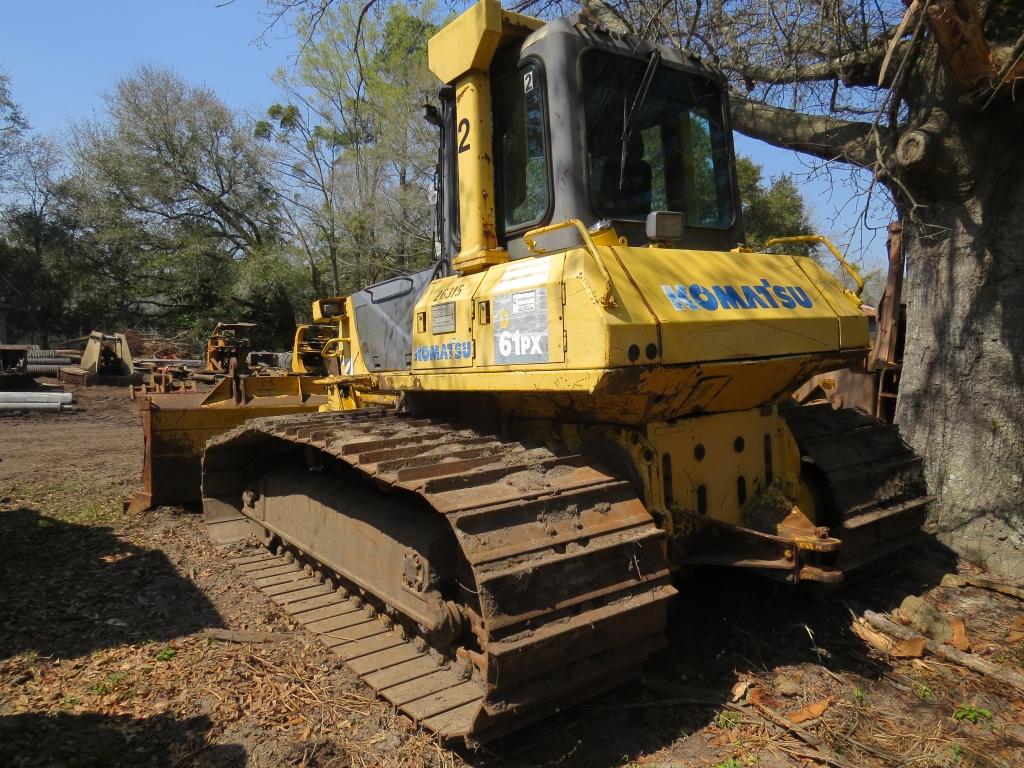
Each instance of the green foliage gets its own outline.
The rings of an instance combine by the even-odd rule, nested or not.
[[[102,681],[98,682],[92,686],[91,691],[96,695],[105,695],[110,693],[116,689],[126,678],[126,672],[117,672],[109,675]]]
[[[958,721],[966,721],[975,724],[981,721],[989,721],[994,717],[990,710],[972,705],[961,704],[953,713],[953,718]]]
[[[725,730],[734,728],[738,726],[740,722],[740,718],[738,713],[727,709],[723,709],[717,713],[714,719],[715,725],[720,728]]]
[[[914,693],[920,701],[925,702],[934,700],[934,693],[926,683],[919,682],[914,685]]]
[[[725,760],[714,764],[714,768],[749,768],[757,764],[757,759],[753,755],[747,754],[742,759],[734,756],[731,756]]]
[[[155,656],[156,661],[165,662],[172,660],[176,655],[177,651],[169,647],[167,647],[158,652]]]
[[[751,159],[740,156],[737,160],[737,171],[744,222],[748,244],[755,248],[762,247],[767,240],[774,237],[813,234],[804,201],[797,187],[790,176],[780,176],[766,185],[763,178],[763,169]],[[787,246],[788,252],[812,253],[813,248]]]
[[[871,306],[878,307],[886,286],[887,274],[884,269],[875,269],[862,274],[865,284],[861,297],[864,302]],[[851,280],[849,282],[850,288],[854,287]]]
[[[0,296],[12,306],[8,319],[11,338],[47,343],[82,335],[93,329],[147,328],[170,335],[185,331],[202,339],[219,320],[250,320],[260,324],[253,342],[262,347],[288,348],[297,317],[307,314],[310,301],[318,291],[303,268],[301,257],[282,235],[282,219],[269,147],[255,138],[253,125],[227,108],[210,90],[190,85],[170,70],[143,66],[114,85],[106,97],[106,115],[74,127],[66,166],[53,142],[37,138],[21,142],[12,162],[18,173],[9,187],[0,239]]]

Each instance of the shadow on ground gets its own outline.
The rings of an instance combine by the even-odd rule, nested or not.
[[[212,721],[204,716],[180,720],[168,715],[160,715],[145,719],[110,716],[88,713],[79,715],[27,713],[0,718],[0,763],[11,768],[24,768],[39,766],[70,768],[111,768],[143,766],[150,768],[167,768],[184,765],[223,768],[240,768],[246,764],[246,751],[240,744],[216,745],[207,743]]]
[[[853,674],[875,680],[890,671],[888,665],[870,656],[863,642],[850,632],[851,612],[859,614],[868,609],[883,612],[898,606],[905,596],[925,592],[956,566],[952,553],[933,541],[927,540],[880,563],[844,588],[827,593],[782,585],[736,569],[699,568],[677,578],[678,595],[669,608],[669,646],[647,662],[644,680],[622,687],[464,756],[472,766],[583,766],[601,768],[622,765],[667,748],[665,759],[680,765],[712,765],[715,761],[702,734],[686,739],[709,724],[727,701],[729,691],[739,678],[752,674],[772,678],[783,668],[804,664],[824,666],[821,674]],[[707,700],[699,705],[682,701],[686,698]]]
[[[149,640],[166,640],[209,627],[224,626],[219,615],[207,598],[186,578],[180,575],[162,551],[141,548],[116,537],[110,528],[74,524],[49,517],[25,506],[0,512],[0,644],[0,660],[31,650],[48,657],[69,659],[106,647]]]

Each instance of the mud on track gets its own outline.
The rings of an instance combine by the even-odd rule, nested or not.
[[[76,391],[76,413],[0,417],[0,764],[16,766],[276,766],[462,766],[815,766],[832,759],[854,766],[1024,766],[1024,706],[1019,692],[936,658],[890,660],[871,651],[849,631],[850,611],[890,610],[908,594],[924,594],[938,609],[965,618],[973,653],[1024,673],[1024,641],[1013,629],[1024,603],[1008,596],[970,587],[960,589],[937,586],[943,572],[957,567],[938,550],[926,546],[896,559],[888,572],[820,601],[728,572],[692,573],[678,582],[682,596],[671,607],[670,644],[645,670],[645,678],[489,746],[486,752],[450,752],[379,700],[334,658],[265,598],[208,542],[199,516],[173,507],[131,519],[121,509],[139,479],[142,440],[133,404],[122,389],[93,388]],[[767,708],[783,716],[828,699],[824,714],[801,725],[817,742],[817,747],[766,720],[754,704],[728,710],[728,690],[738,681],[747,681]],[[975,724],[952,716],[961,705],[992,713]],[[224,641],[224,633],[251,632],[258,642]]]

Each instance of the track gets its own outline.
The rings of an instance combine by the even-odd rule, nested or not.
[[[845,572],[854,570],[903,547],[919,536],[927,505],[935,498],[927,495],[922,460],[900,437],[896,427],[854,409],[835,410],[828,404],[780,407],[802,453],[819,475],[836,519],[829,521],[833,534],[843,541],[837,566]]]
[[[319,637],[379,694],[443,738],[482,742],[638,676],[645,658],[664,645],[665,606],[673,594],[663,536],[629,484],[578,456],[532,447],[436,420],[409,418],[378,410],[256,419],[211,441],[203,463],[204,506],[213,537],[226,542],[254,532],[272,548],[234,560],[268,595]],[[389,566],[404,557],[404,589],[387,583]],[[337,554],[357,538],[364,543],[341,558]],[[409,541],[429,543],[410,555]],[[378,560],[381,574],[377,582],[370,577]],[[452,618],[425,627],[439,615]],[[438,584],[457,583],[454,593]]]

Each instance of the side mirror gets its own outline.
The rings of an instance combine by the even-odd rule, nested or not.
[[[652,242],[681,240],[684,230],[684,215],[678,212],[670,211],[655,211],[648,214],[646,221],[646,235]]]
[[[432,104],[427,103],[423,105],[424,112],[423,116],[426,121],[432,125],[440,127],[442,121],[440,113],[436,106]]]

